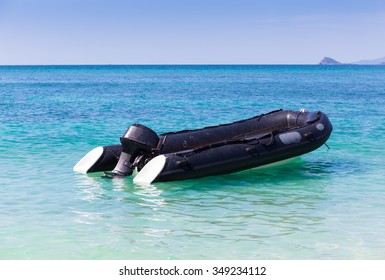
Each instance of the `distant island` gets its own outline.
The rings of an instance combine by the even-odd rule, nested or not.
[[[319,63],[319,65],[341,65],[345,64],[354,65],[385,65],[385,57],[369,60],[361,60],[356,62],[348,63],[342,63],[332,58],[328,57],[324,57]]]
[[[342,63],[333,59],[329,57],[325,57],[318,63],[321,65],[338,65],[342,64]]]

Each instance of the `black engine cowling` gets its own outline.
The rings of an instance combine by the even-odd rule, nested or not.
[[[125,133],[120,139],[122,146],[122,152],[118,162],[111,174],[117,176],[126,176],[131,175],[135,167],[134,163],[137,158],[143,155],[149,157],[153,154],[157,146],[159,141],[159,137],[154,131],[147,127],[143,125],[138,124],[134,124],[129,127]]]

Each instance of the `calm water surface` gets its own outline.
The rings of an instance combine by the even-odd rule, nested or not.
[[[381,66],[82,66],[0,66],[0,259],[385,259],[385,153],[384,149],[385,127],[385,67]],[[101,174],[81,175],[73,173],[72,167],[86,152],[97,146],[118,143],[119,138],[132,123],[142,123],[161,133],[231,122],[274,110],[278,108],[320,110],[328,115],[335,128],[326,146],[280,166],[250,170],[234,174],[168,183],[157,183],[146,187],[134,184],[131,178],[109,180],[101,178]]]

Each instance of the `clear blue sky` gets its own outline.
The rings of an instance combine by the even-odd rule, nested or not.
[[[0,64],[185,64],[210,63],[219,64],[310,64],[317,63],[326,55],[344,62],[348,62],[385,56],[385,0],[379,0],[224,0],[0,0]]]

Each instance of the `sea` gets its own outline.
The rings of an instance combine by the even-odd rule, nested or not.
[[[216,259],[257,260],[350,260],[355,259],[364,260],[385,259],[385,66],[333,65],[67,65],[63,66],[0,66],[0,259],[15,260],[211,260]],[[103,173],[76,174],[72,167],[89,151],[98,146],[117,144],[128,127],[135,123],[146,125],[158,133],[198,128],[232,122],[272,111],[277,109],[321,111],[327,114],[334,128],[327,144],[312,152],[280,165],[247,170],[237,173],[191,180],[140,185],[133,183],[133,178],[103,178]]]

